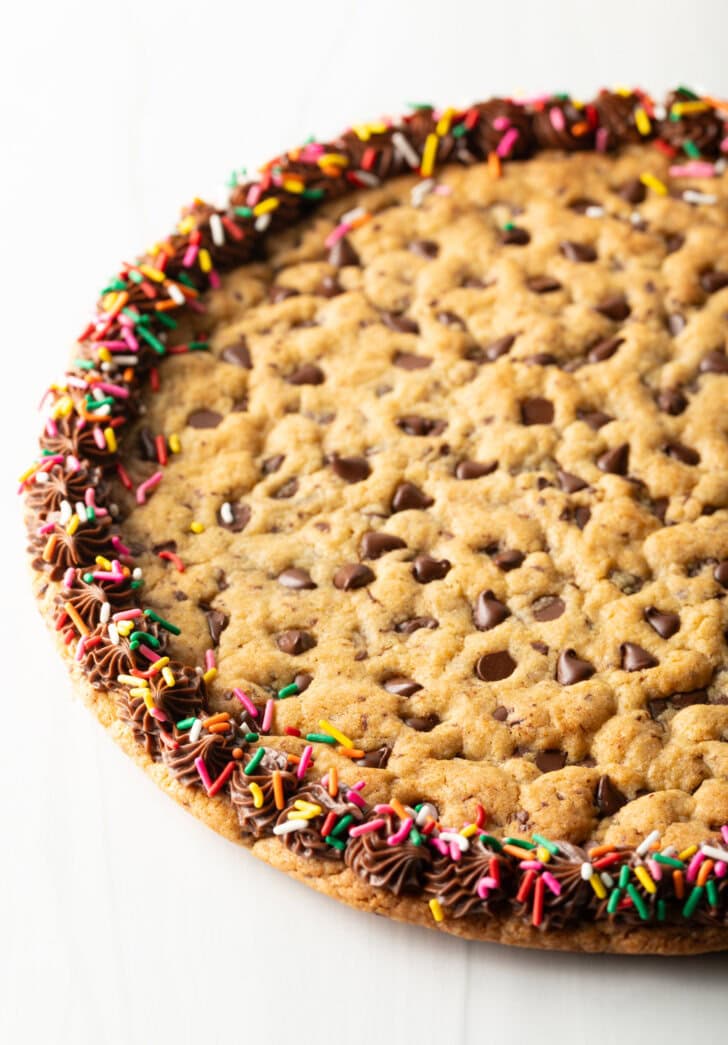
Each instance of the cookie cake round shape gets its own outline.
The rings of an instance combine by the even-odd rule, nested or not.
[[[467,937],[542,948],[668,954],[717,950],[728,946],[728,433],[728,249],[725,104],[679,87],[660,105],[642,91],[603,91],[589,104],[558,95],[519,101],[498,98],[463,109],[416,108],[404,117],[350,128],[332,143],[310,142],[267,163],[255,181],[234,173],[229,201],[222,209],[194,200],[173,234],[108,280],[63,378],[47,390],[39,455],[21,478],[37,596],[85,699],[125,751],[192,812],[269,863],[352,906]]]

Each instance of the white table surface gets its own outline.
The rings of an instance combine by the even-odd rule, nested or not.
[[[728,94],[724,49],[728,10],[721,0],[674,4],[667,2],[553,3],[425,2],[188,3],[183,1],[116,4],[103,0],[25,3],[4,14],[0,46],[0,213],[1,331],[5,377],[2,413],[3,573],[0,800],[0,1042],[85,1045],[298,1040],[472,1043],[507,1034],[515,1040],[616,1043],[676,1039],[693,1031],[714,1041],[725,1035],[726,957],[683,960],[588,958],[478,946],[357,913],[284,878],[201,826],[166,798],[120,753],[73,695],[29,596],[13,484],[32,455],[37,422],[31,411],[48,379],[60,372],[69,346],[106,275],[172,224],[179,204],[198,194],[219,200],[230,168],[255,163],[315,132],[321,135],[419,99],[458,104],[501,92],[568,89],[586,94],[604,83],[640,83],[658,92],[679,81]]]

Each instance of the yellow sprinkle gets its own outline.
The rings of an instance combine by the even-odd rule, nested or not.
[[[348,165],[348,158],[344,155],[333,153],[327,153],[319,157],[318,161],[318,165],[322,167],[329,166],[335,166],[344,167]]]
[[[298,194],[302,193],[304,190],[304,186],[301,181],[290,178],[287,178],[282,180],[282,188],[289,193]]]
[[[193,533],[198,534],[203,533],[205,528],[203,524],[198,521],[193,521],[190,525],[190,529]]]
[[[61,396],[55,404],[52,411],[52,417],[55,419],[59,417],[67,417],[73,412],[73,403],[69,396]]]
[[[193,230],[195,226],[194,218],[191,216],[187,216],[179,221],[177,227],[179,232],[183,235],[187,234]]]
[[[266,214],[276,209],[279,204],[279,200],[274,197],[269,197],[262,200],[253,208],[253,215],[256,217]]]
[[[129,620],[119,621],[116,626],[118,632],[122,637],[126,637],[130,634],[134,627],[133,621]]]
[[[112,569],[112,565],[110,561],[105,557],[101,555],[97,555],[95,559],[96,565],[100,567],[104,570],[111,571]]]
[[[599,875],[593,874],[589,880],[592,887],[595,893],[599,899],[604,899],[607,895],[605,887]]]
[[[145,688],[139,691],[130,691],[132,695],[142,696],[144,700],[146,707],[150,710],[155,707],[152,695],[151,690]]]
[[[168,687],[170,688],[174,687],[175,683],[175,677],[170,667],[166,666],[162,669],[162,675]]]
[[[289,812],[288,819],[303,819],[310,820],[321,814],[322,810],[321,806],[301,800],[294,801],[294,809]]]
[[[544,846],[539,846],[536,851],[536,855],[538,860],[542,863],[548,863],[551,858],[551,854]]]
[[[158,673],[160,671],[170,663],[170,658],[167,656],[160,658],[156,661],[150,666],[149,671],[154,674]]]
[[[264,799],[263,793],[260,787],[257,783],[254,782],[249,785],[249,790],[253,797],[254,808],[259,809],[262,807]]]
[[[428,905],[432,914],[433,918],[436,923],[441,923],[444,919],[444,914],[440,903],[437,898],[432,898]]]
[[[139,271],[148,278],[155,282],[162,282],[166,279],[164,272],[158,269],[148,265],[139,265]]]
[[[472,836],[477,833],[479,829],[477,825],[472,823],[465,826],[467,827],[462,828],[460,832],[461,836],[468,838]]]
[[[635,124],[639,133],[644,136],[648,135],[651,130],[651,122],[646,112],[642,107],[638,107],[635,112]]]
[[[110,425],[104,429],[104,436],[108,450],[112,453],[116,452],[118,445],[114,429]]]
[[[208,683],[214,680],[217,676],[217,668],[211,668],[202,675],[203,680]]]
[[[181,452],[181,445],[179,436],[177,433],[173,433],[168,437],[168,442],[171,452],[176,454]]]
[[[682,851],[678,854],[678,858],[682,861],[688,860],[693,857],[698,850],[697,845],[693,844]]]
[[[354,748],[354,742],[326,720],[319,720],[319,727],[322,731],[327,733],[336,739],[338,743],[347,748]]]
[[[440,117],[436,125],[435,132],[440,138],[447,134],[450,129],[451,123],[455,110],[452,108],[447,108]]]
[[[420,169],[420,172],[423,177],[428,177],[433,173],[438,144],[438,139],[437,135],[432,133],[427,136],[424,146]]]
[[[138,687],[147,687],[149,682],[145,679],[141,679],[134,676],[124,674],[120,674],[117,678],[117,681],[122,684]]]
[[[209,273],[212,269],[212,260],[208,250],[205,248],[201,248],[199,252],[199,259],[200,269],[205,273]]]
[[[19,484],[24,482],[40,467],[39,462],[30,466],[19,478]]]
[[[112,357],[109,349],[103,346],[98,349],[98,357],[101,362],[108,363],[112,363]]]
[[[653,894],[657,891],[656,886],[645,867],[641,866],[637,866],[634,870],[635,875],[648,893]]]
[[[66,531],[69,536],[75,534],[79,527],[80,523],[80,519],[78,515],[74,513],[71,517],[66,527]]]
[[[644,185],[660,195],[667,195],[668,190],[663,182],[651,173],[646,172],[646,173],[641,174],[640,179]]]
[[[680,116],[687,114],[702,112],[709,109],[709,105],[703,101],[697,100],[674,103],[671,107],[671,113]]]

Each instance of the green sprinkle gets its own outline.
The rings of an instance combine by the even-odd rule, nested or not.
[[[461,138],[467,134],[467,128],[464,123],[460,123],[453,128],[451,132],[452,136],[457,139]]]
[[[190,288],[195,289],[193,280],[191,278],[186,272],[180,272],[177,276],[177,281],[181,283]]]
[[[557,845],[542,835],[533,833],[532,839],[549,852],[553,856],[559,855],[559,849]]]
[[[623,864],[620,869],[619,882],[619,887],[623,889],[628,885],[630,876],[630,869],[628,864]]]
[[[327,734],[310,733],[305,736],[306,741],[321,743],[325,743],[331,745],[336,745],[337,743],[335,738]]]
[[[409,833],[409,839],[413,845],[417,846],[421,845],[423,840],[420,832],[414,827],[412,827]]]
[[[502,843],[492,835],[482,834],[479,836],[481,843],[494,849],[498,853],[502,852]]]
[[[154,335],[148,331],[141,325],[137,323],[135,331],[138,335],[151,346],[156,353],[162,356],[166,354],[166,349],[163,343]]]
[[[298,688],[295,682],[293,682],[284,687],[278,691],[277,695],[278,699],[284,699],[289,696],[294,695],[298,693]]]
[[[337,837],[343,834],[354,819],[351,814],[345,814],[338,822],[331,832],[331,837]]]
[[[511,231],[515,228],[515,224],[514,223],[509,221],[503,225],[503,230],[506,231]]]
[[[411,102],[406,103],[407,108],[418,111],[421,110],[432,110],[434,106],[430,103]]]
[[[614,914],[616,911],[622,896],[622,890],[619,888],[614,888],[611,893],[608,901],[607,910],[609,914]]]
[[[682,910],[683,917],[687,919],[693,915],[699,903],[705,888],[702,886],[694,886],[690,895]]]
[[[108,396],[98,400],[87,397],[86,405],[88,410],[93,411],[97,410],[107,405],[113,405],[115,401],[113,397]]]
[[[522,839],[508,836],[504,840],[504,844],[512,845],[523,849],[532,850],[536,848],[536,844]]]
[[[167,621],[151,609],[145,609],[143,612],[146,617],[162,626],[166,630],[175,635],[181,635],[181,629],[177,626]]]
[[[715,880],[711,878],[706,882],[706,888],[708,900],[710,907],[714,908],[718,906],[718,892]]]
[[[244,775],[252,775],[260,763],[264,755],[264,748],[258,748],[244,769]]]
[[[252,216],[253,212],[251,208],[244,206],[239,207],[234,207],[234,214],[239,217],[248,218]]]
[[[149,633],[144,631],[133,631],[130,636],[130,642],[141,642],[143,641],[155,649],[159,649],[161,644],[157,638]]]
[[[255,732],[249,732],[244,735],[245,740],[249,742],[256,742],[259,738],[259,734]]]
[[[82,579],[87,583],[92,583],[94,579],[93,574],[89,572],[82,575]]]
[[[421,802],[416,804],[413,808],[414,808],[415,812],[419,812],[422,808],[424,804],[425,803]]]
[[[668,856],[657,852],[652,858],[658,863],[677,869],[684,870],[685,866],[684,862],[674,857]]]
[[[700,100],[699,96],[695,92],[683,85],[680,85],[675,92],[681,95],[688,100]]]
[[[694,159],[698,159],[702,156],[700,150],[695,143],[688,139],[683,142],[683,149],[688,157]]]
[[[144,579],[137,579],[139,580],[134,580],[130,582],[130,588],[136,590],[142,587],[144,583]]]
[[[209,342],[205,341],[191,341],[188,345],[189,351],[205,351],[209,350]]]
[[[319,188],[308,188],[303,190],[300,194],[302,198],[309,199],[320,199],[324,197],[325,193],[323,189]]]
[[[630,883],[627,887],[627,892],[639,914],[640,918],[644,921],[648,920],[649,916],[649,910],[643,899],[633,884]]]
[[[176,329],[178,325],[176,320],[175,320],[165,312],[159,312],[157,318],[161,325],[169,329]]]
[[[191,717],[182,720],[176,723],[176,727],[178,730],[185,731],[190,730],[196,720],[195,717]]]
[[[144,281],[144,277],[142,273],[135,270],[128,271],[128,278],[136,284],[140,284]]]
[[[332,835],[327,835],[325,838],[325,842],[329,845],[341,851],[343,851],[346,847],[346,842],[340,839],[336,838]]]
[[[659,899],[657,902],[657,917],[659,922],[664,922],[666,918],[666,904],[664,899]]]
[[[668,117],[669,121],[674,123],[679,122],[680,118],[681,118],[679,114],[671,110]]]
[[[93,524],[96,520],[96,514],[95,509],[91,506],[86,506],[86,510],[87,520]]]
[[[74,360],[73,365],[77,368],[85,370],[89,370],[94,368],[95,364],[92,360],[87,360],[79,358]]]

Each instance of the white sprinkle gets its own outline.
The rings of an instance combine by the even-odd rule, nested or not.
[[[370,172],[359,170],[353,171],[353,173],[357,180],[370,187],[377,187],[381,184],[381,180],[375,175]]]
[[[79,518],[82,523],[86,523],[88,520],[87,512],[85,504],[81,501],[77,501],[75,504],[75,511]]]
[[[667,856],[672,856],[676,855],[677,851],[676,847],[673,845],[669,845],[662,850],[662,855]]]
[[[728,166],[728,162],[725,158],[721,158],[714,162],[714,170],[716,174],[723,174]]]
[[[420,158],[418,154],[406,138],[400,131],[396,131],[391,137],[392,146],[397,153],[402,156],[411,168],[415,169],[420,166]]]
[[[227,525],[233,524],[234,520],[234,514],[230,502],[225,501],[220,508],[220,515],[221,521]]]
[[[120,367],[130,365],[132,366],[138,363],[138,357],[135,355],[129,355],[126,354],[122,355],[114,355],[112,364],[103,364],[108,367],[113,370],[114,366]],[[182,294],[183,302],[185,297]]]
[[[665,120],[667,113],[665,106],[660,104],[658,104],[653,107],[654,118],[659,121],[660,120]]]
[[[659,830],[653,830],[640,844],[635,851],[637,856],[641,857],[646,855],[654,843],[658,841],[660,836]]]
[[[272,832],[277,835],[284,835],[304,829],[308,826],[308,821],[304,819],[292,819],[274,827]]]
[[[34,478],[35,484],[39,485],[43,485],[49,482],[50,477],[48,472],[36,472]]]
[[[594,873],[593,869],[592,864],[588,862],[581,863],[581,876],[584,881],[589,881]]]
[[[271,221],[271,213],[264,213],[257,218],[254,224],[255,231],[261,232],[265,231],[268,227]]]
[[[714,860],[724,862],[728,862],[728,850],[720,849],[716,847],[703,844],[705,845],[701,845],[701,852],[707,857]]]
[[[436,184],[435,179],[431,178],[427,178],[420,182],[411,189],[410,197],[412,205],[420,208],[426,196],[430,194],[434,189]]]
[[[108,623],[108,635],[111,641],[115,645],[119,645],[120,641],[120,637],[116,625],[113,623]]]
[[[132,577],[134,580],[138,580],[142,579],[142,571],[140,567],[135,567],[132,573]]]
[[[223,246],[225,242],[225,237],[224,228],[220,216],[214,212],[210,217],[209,220],[210,231],[213,243],[219,247]]]
[[[202,727],[202,722],[200,719],[196,718],[189,732],[189,741],[193,743],[197,741],[201,733]]]
[[[73,512],[70,504],[66,499],[61,502],[60,508],[59,523],[62,525],[66,525],[72,517]]]
[[[364,207],[359,206],[343,214],[340,220],[340,224],[351,224],[363,217],[368,213]]]
[[[172,300],[179,305],[185,305],[185,298],[183,293],[176,284],[168,283],[166,286],[167,293]]]
[[[630,222],[634,225],[639,225],[642,220],[641,216],[638,211],[633,211],[630,215]]]
[[[717,203],[717,195],[705,193],[690,189],[686,189],[682,194],[683,200],[689,203],[710,205]]]
[[[435,806],[431,803],[424,803],[415,817],[417,826],[422,826],[426,821],[429,818],[436,820],[438,819],[438,812]]]
[[[611,889],[614,885],[614,881],[612,877],[605,871],[600,874],[600,878],[607,889]]]
[[[105,416],[109,416],[111,413],[111,404],[106,404],[94,411],[95,417]]]
[[[439,838],[448,843],[455,843],[461,852],[465,852],[469,849],[470,845],[469,839],[462,836],[459,832],[453,831],[443,831],[439,833]]]
[[[108,623],[110,618],[111,608],[111,604],[108,602],[103,602],[100,611],[100,623]]]
[[[594,205],[592,206],[588,206],[585,210],[585,215],[590,218],[598,218],[603,216],[605,212],[603,207]]]

